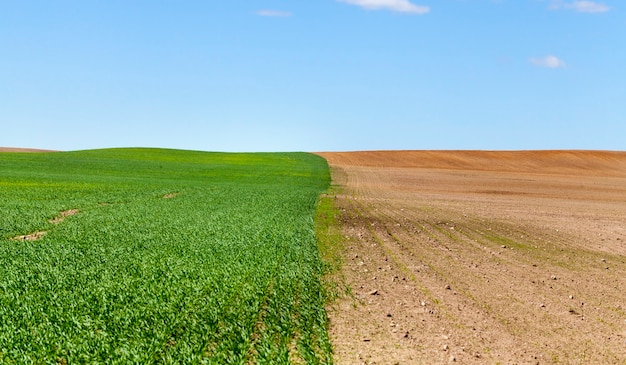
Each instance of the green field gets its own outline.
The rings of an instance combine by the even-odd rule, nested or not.
[[[330,177],[325,159],[306,153],[232,154],[153,149],[110,149],[36,154],[0,153],[0,363],[37,364],[194,363],[198,364],[305,363],[331,363],[331,349],[326,326],[325,297],[321,281],[325,266],[319,258],[314,229],[314,215],[319,194],[328,187]],[[38,239],[22,237],[39,231]],[[71,210],[73,215],[58,219]]]

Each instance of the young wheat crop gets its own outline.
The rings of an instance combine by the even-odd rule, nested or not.
[[[324,269],[316,248],[313,219],[317,198],[329,185],[327,162],[317,156],[301,153],[247,154],[211,153],[154,149],[114,149],[36,154],[0,153],[0,363],[91,363],[95,364],[158,363],[239,364],[262,363],[331,363],[331,351],[326,326],[323,289],[319,281]],[[45,232],[32,240],[22,237],[35,232]],[[73,214],[57,219],[70,210]]]

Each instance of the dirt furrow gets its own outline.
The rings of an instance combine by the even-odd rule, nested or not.
[[[414,364],[475,363],[530,364],[573,363],[626,364],[626,178],[607,169],[606,161],[626,164],[626,154],[591,154],[586,162],[582,153],[576,154],[576,164],[559,171],[557,162],[523,160],[537,154],[519,154],[521,166],[534,166],[532,171],[516,171],[512,166],[515,154],[506,153],[507,165],[498,166],[498,154],[483,154],[472,170],[472,156],[456,151],[451,157],[463,159],[462,169],[455,169],[444,152],[436,154],[446,169],[420,168],[419,152],[403,156],[401,152],[322,154],[330,160],[335,181],[345,186],[343,194],[337,197],[337,205],[343,211],[342,223],[347,242],[343,273],[354,294],[339,301],[331,312],[331,328],[336,348],[336,361],[340,364]],[[428,155],[429,164],[435,164],[434,155]]]

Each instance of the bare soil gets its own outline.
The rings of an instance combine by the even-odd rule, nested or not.
[[[51,223],[55,224],[59,224],[63,222],[66,218],[77,214],[79,213],[79,209],[72,209],[60,212],[58,216],[48,221]]]
[[[44,237],[48,232],[46,231],[37,231],[26,235],[22,235],[11,238],[12,240],[25,241],[35,241],[40,239]]]
[[[38,231],[25,235],[21,235],[11,238],[12,240],[27,241],[36,241],[42,239],[49,231]],[[61,211],[59,215],[49,220],[48,222],[57,225],[61,223],[68,217],[78,214],[80,211],[77,209],[69,209],[71,210]]]
[[[0,147],[0,152],[19,152],[28,153],[47,152],[54,152],[56,151],[48,150],[37,149],[25,148],[20,148],[4,147]]]
[[[335,183],[344,187],[336,199],[346,240],[341,274],[352,292],[337,301],[329,309],[336,364],[349,364],[626,364],[626,153],[590,151],[533,151],[511,152],[461,151],[377,151],[344,153],[318,153],[330,162]]]

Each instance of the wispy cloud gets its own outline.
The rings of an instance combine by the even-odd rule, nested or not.
[[[398,12],[416,14],[425,14],[431,11],[428,6],[422,6],[411,3],[409,0],[338,0],[338,1],[362,7],[366,9],[373,10],[385,9]]]
[[[530,58],[529,61],[532,64],[539,67],[551,68],[553,69],[566,67],[565,62],[557,57],[552,55],[548,55],[548,56],[536,58]]]
[[[601,13],[606,12],[610,10],[609,6],[604,4],[592,1],[583,0],[568,2],[561,0],[552,0],[550,7],[552,9],[566,9],[573,10],[577,12],[586,13]]]
[[[264,9],[256,12],[257,15],[267,17],[289,17],[293,15],[291,12],[286,11],[274,10]]]

